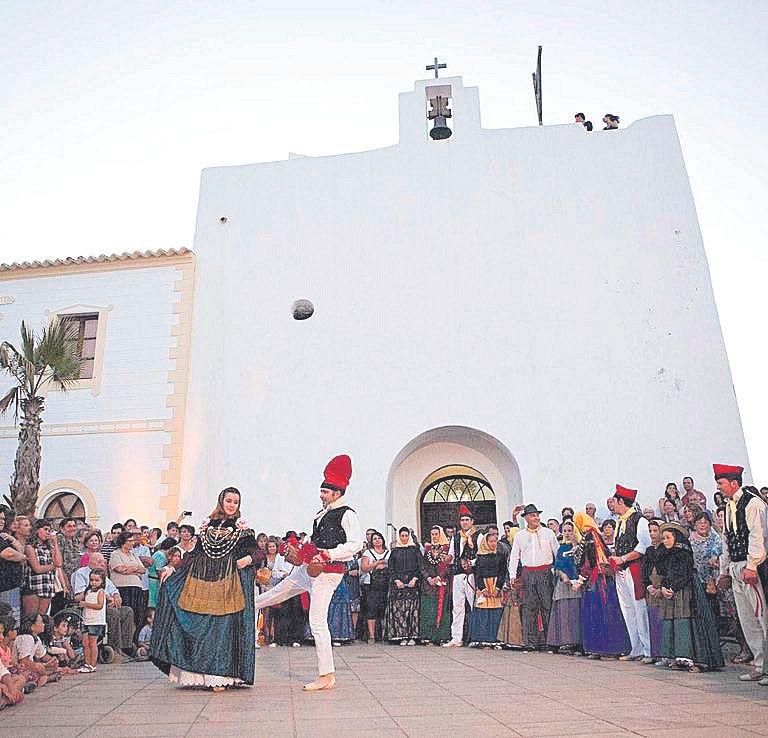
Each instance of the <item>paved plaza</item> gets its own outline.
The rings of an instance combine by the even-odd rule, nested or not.
[[[300,686],[314,676],[315,659],[312,647],[263,649],[258,652],[255,688],[218,694],[174,689],[149,662],[100,667],[96,674],[65,678],[28,696],[24,705],[0,713],[0,738],[69,738],[176,737],[225,738],[229,736],[364,736],[368,738],[398,736],[567,736],[571,735],[740,737],[768,734],[768,688],[738,682],[736,668],[713,674],[689,674],[611,661],[592,661],[585,658],[466,649],[353,645],[335,649],[339,682],[335,691],[305,695]]]

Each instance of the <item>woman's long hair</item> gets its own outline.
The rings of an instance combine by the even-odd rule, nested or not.
[[[219,520],[231,517],[237,520],[241,515],[240,509],[241,493],[236,487],[227,487],[220,492],[218,497],[216,506],[209,516],[210,520]],[[232,516],[227,515],[224,511],[223,506],[223,500],[225,495],[230,493],[238,495],[238,508],[235,514]]]

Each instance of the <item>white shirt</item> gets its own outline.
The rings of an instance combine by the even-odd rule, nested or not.
[[[377,561],[388,560],[390,551],[386,550],[380,554],[372,549],[366,549],[361,556],[373,564]],[[360,583],[363,584],[371,584],[371,571],[363,572],[361,566]]]
[[[14,642],[14,649],[16,653],[18,661],[28,657],[34,660],[34,658],[43,658],[46,654],[46,649],[39,637],[28,634],[18,635]]]
[[[78,568],[71,576],[71,586],[73,594],[82,594],[88,588],[91,569],[89,566]],[[105,584],[105,591],[107,596],[112,597],[119,592],[111,580],[107,577]]]
[[[347,538],[346,542],[327,550],[332,561],[342,562],[352,560],[357,553],[363,548],[364,537],[357,514],[351,509],[346,511],[342,517],[341,524]],[[320,521],[328,511],[347,505],[343,496],[322,510],[315,516],[315,521]]]
[[[513,542],[508,567],[510,581],[516,580],[518,563],[525,567],[536,567],[552,565],[559,548],[559,543],[553,531],[541,524],[534,532],[528,528],[522,529],[516,534]]]
[[[148,546],[141,544],[132,548],[134,554],[137,558],[142,557],[146,557],[151,558],[152,554]],[[149,586],[149,578],[146,571],[149,567],[145,566],[145,573],[141,577],[141,584],[142,590],[148,590]]]
[[[760,499],[753,498],[748,503],[745,509],[746,522],[749,529],[748,550],[746,567],[754,571],[766,558],[766,535],[768,531],[768,527],[766,518],[768,513],[766,506]],[[728,568],[730,563],[729,553],[725,533],[725,529],[736,525],[735,518],[731,521],[731,505],[726,505],[725,513],[724,530],[721,535],[723,552],[720,558],[720,574],[729,574]],[[743,494],[741,487],[734,495],[732,499],[734,504],[738,502]]]

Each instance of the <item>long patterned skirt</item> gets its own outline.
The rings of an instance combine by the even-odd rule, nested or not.
[[[470,641],[483,644],[496,643],[499,641],[498,636],[499,627],[504,609],[503,607],[476,607],[472,609],[470,617]]]
[[[419,639],[426,641],[430,641],[434,643],[449,641],[451,637],[452,607],[451,589],[449,585],[443,587],[443,600],[439,611],[439,588],[430,587],[431,592],[422,591],[419,613]],[[438,611],[439,613],[439,625],[438,621]]]
[[[279,645],[284,646],[302,642],[304,638],[304,633],[306,617],[301,601],[301,596],[299,595],[285,601],[278,606],[272,608],[275,621],[275,642]]]
[[[352,625],[349,592],[343,578],[334,592],[329,605],[328,614],[328,623],[332,641],[349,641],[354,639],[354,633]]]
[[[581,643],[580,601],[581,597],[580,593],[573,592],[570,584],[558,579],[555,588],[547,635],[547,645],[556,647],[577,645]]]
[[[390,590],[387,602],[384,621],[383,640],[395,640],[416,639],[419,635],[419,591],[414,588],[410,591],[393,589]]]
[[[646,599],[649,624],[651,655],[654,658],[659,658],[661,655],[663,632],[663,621],[660,614],[658,606],[647,597]]]
[[[522,629],[522,624],[519,605],[510,600],[508,600],[503,609],[499,626],[497,633],[497,640],[502,643],[509,646],[521,646],[525,645]]]
[[[594,587],[583,594],[581,604],[582,645],[585,652],[603,655],[622,655],[630,652],[631,644],[619,603],[614,578],[606,577],[604,591],[602,577],[598,577]]]

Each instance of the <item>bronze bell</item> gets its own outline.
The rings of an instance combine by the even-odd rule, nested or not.
[[[448,106],[448,99],[439,96],[430,100],[430,110],[428,114],[428,120],[434,120],[433,128],[429,132],[430,137],[434,140],[443,140],[448,138],[452,135],[452,131],[447,124],[447,119],[452,117],[452,113]]]

